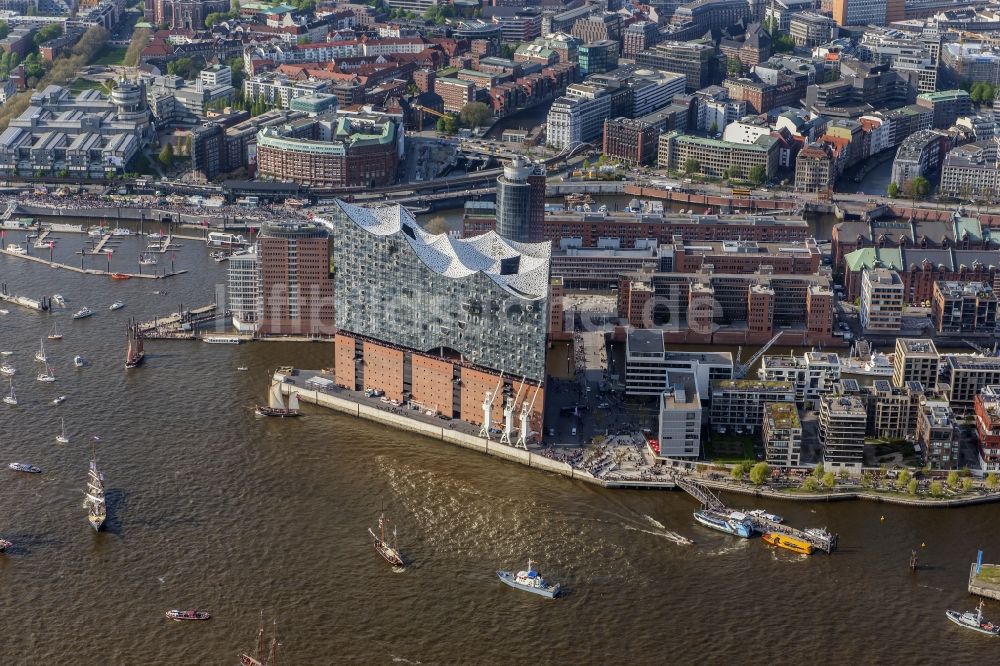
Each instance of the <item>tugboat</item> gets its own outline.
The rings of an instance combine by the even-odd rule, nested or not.
[[[21,472],[35,474],[42,473],[41,469],[30,464],[14,462],[7,465],[10,470]]]
[[[765,543],[801,554],[810,555],[813,551],[813,547],[808,541],[794,537],[778,533],[769,532],[762,535],[762,539]]]
[[[84,507],[89,509],[88,514],[88,521],[95,531],[101,531],[107,517],[104,485],[105,477],[97,468],[96,457],[96,452],[90,462],[88,485],[84,503]]]
[[[73,319],[80,319],[89,317],[93,315],[94,311],[89,308],[85,306],[73,315]]]
[[[143,340],[138,330],[137,326],[133,323],[128,330],[128,346],[125,363],[125,367],[129,369],[138,367],[144,361],[144,355]]]
[[[202,621],[210,619],[211,617],[210,613],[196,610],[183,610],[174,609],[166,611],[165,615],[168,619],[172,619],[176,621]]]
[[[983,618],[982,613],[983,602],[981,601],[976,611],[967,611],[963,613],[952,610],[946,610],[946,617],[951,621],[961,627],[992,636],[996,636],[1000,635],[1000,626],[988,621]]]
[[[384,511],[380,513],[379,524],[380,533],[377,536],[370,527],[369,532],[373,540],[373,545],[375,549],[387,562],[395,567],[405,567],[404,562],[397,546],[396,533],[396,529],[393,527],[393,541],[391,545],[385,538],[385,532],[384,528],[385,524]]]
[[[527,570],[514,573],[507,571],[496,571],[498,578],[510,587],[540,595],[552,599],[560,594],[560,584],[550,585],[533,567],[533,561],[529,558]]]
[[[291,393],[289,397],[287,409],[285,406],[284,397],[281,391],[280,382],[272,381],[269,397],[268,405],[257,405],[255,408],[255,415],[263,417],[295,417],[300,416],[298,399],[296,393]]]
[[[754,532],[753,524],[744,516],[741,520],[740,514],[727,514],[711,510],[703,510],[692,513],[695,520],[705,526],[713,529],[744,538],[750,538]]]

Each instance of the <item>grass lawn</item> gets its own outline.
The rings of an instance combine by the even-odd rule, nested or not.
[[[95,65],[121,65],[127,50],[125,47],[114,48],[116,47],[105,47],[99,54],[90,64]]]
[[[1000,565],[993,565],[983,564],[980,574],[976,576],[974,580],[977,582],[983,583],[994,586],[1000,587]]]
[[[78,78],[69,84],[68,88],[72,94],[77,94],[86,90],[96,90],[104,92],[104,86],[99,82],[81,78]]]

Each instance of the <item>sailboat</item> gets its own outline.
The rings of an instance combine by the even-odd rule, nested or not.
[[[128,330],[128,346],[125,363],[125,368],[134,368],[138,366],[143,362],[144,358],[143,340],[139,332],[136,324],[132,323]]]
[[[47,357],[44,346],[44,339],[40,343],[40,350],[36,353],[34,357],[38,362],[43,363],[47,363]]]
[[[140,265],[157,265],[157,260],[148,252],[143,252],[140,257],[139,262]]]
[[[47,337],[50,340],[61,340],[64,336],[57,331],[57,327],[54,322],[52,330]]]
[[[246,653],[241,653],[239,662],[240,666],[275,666],[276,651],[278,645],[276,633],[276,622],[269,649],[265,657],[264,650],[265,641],[264,628],[263,611],[261,611],[259,628],[256,651],[253,656]]]
[[[396,530],[394,526],[393,531],[393,540],[391,545],[385,538],[385,522],[384,511],[381,511],[379,519],[379,535],[376,535],[370,527],[369,532],[373,539],[373,545],[376,551],[388,562],[395,567],[404,567],[404,562],[397,547]]]
[[[9,381],[10,385],[10,390],[8,395],[3,397],[2,401],[6,404],[16,406],[18,402],[14,389],[13,380],[11,377]]]
[[[88,520],[95,531],[100,531],[106,519],[106,508],[104,484],[105,476],[97,469],[96,450],[90,462],[87,490],[83,507],[88,508]]]
[[[277,381],[272,381],[269,394],[268,406],[258,405],[255,408],[255,414],[259,416],[272,417],[292,417],[300,415],[298,398],[296,393],[290,393],[287,408],[285,407],[284,398],[281,389],[281,383]]]
[[[69,444],[69,439],[66,433],[65,422],[64,418],[61,418],[61,434],[56,437],[56,442],[63,444]]]
[[[52,368],[47,363],[44,371],[40,373],[36,377],[37,381],[42,382],[51,383],[56,381],[56,377],[54,376]]]

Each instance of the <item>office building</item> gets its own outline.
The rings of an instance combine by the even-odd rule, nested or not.
[[[641,67],[646,67],[684,74],[685,78],[686,91],[692,93],[716,82],[723,75],[724,65],[720,64],[720,57],[716,55],[715,50],[711,45],[697,42],[664,41],[647,50],[640,52],[635,58],[636,64]]]
[[[376,113],[328,114],[300,119],[288,124],[266,127],[259,131],[257,137],[257,158],[258,176],[262,179],[292,182],[319,187],[370,187],[394,184],[396,180],[399,162],[403,154],[403,129],[394,117]]]
[[[1000,168],[998,168],[997,141],[991,140],[970,143],[956,147],[949,151],[943,160],[938,191],[941,196],[945,196],[983,201],[992,201],[1000,185]]]
[[[589,85],[573,84],[567,88],[567,95],[556,99],[552,105],[546,119],[546,139],[548,144],[559,149],[574,147],[582,142],[591,142],[599,137],[603,128],[604,120],[610,116],[613,95],[606,89]]]
[[[840,26],[847,26],[884,25],[886,20],[887,0],[833,0],[832,12],[834,21]]]
[[[790,382],[793,386],[795,391],[795,403],[806,408],[812,408],[821,395],[830,391],[841,380],[841,365],[839,356],[835,353],[809,351],[802,356],[786,355],[774,356],[766,355],[762,358],[758,376],[765,381]]]
[[[611,40],[600,40],[583,44],[578,48],[578,63],[581,75],[586,76],[608,72],[618,68],[619,43]]]
[[[667,387],[660,396],[659,405],[659,457],[697,459],[700,455],[702,407],[694,376],[691,372],[677,371],[668,371],[667,376]]]
[[[739,169],[743,178],[748,177],[755,167],[762,167],[766,178],[770,178],[778,171],[779,145],[777,139],[769,135],[760,137],[752,144],[732,143],[715,139],[685,134],[675,131],[661,135],[660,139],[657,163],[660,168],[666,168],[675,171],[685,171],[692,165],[696,166],[694,172],[714,177],[722,177],[733,169]]]
[[[917,416],[916,443],[922,452],[924,464],[936,469],[956,469],[959,465],[959,441],[957,437],[957,423],[947,401],[943,400],[926,400],[921,403]]]
[[[891,181],[901,188],[905,193],[907,184],[917,178],[923,177],[928,180],[933,180],[939,169],[943,159],[951,145],[952,139],[951,135],[945,132],[934,130],[921,130],[907,137],[900,146],[893,161],[891,175]]]
[[[497,178],[496,232],[506,240],[535,243],[544,241],[544,216],[546,183],[544,166],[540,163],[533,163],[519,155],[504,165],[502,175]]]
[[[257,329],[260,335],[287,335],[332,336],[334,332],[334,284],[330,274],[329,236],[326,229],[316,223],[294,222],[274,222],[264,224],[258,237],[258,258],[260,270],[259,308]]]
[[[794,14],[790,17],[788,32],[797,46],[811,50],[817,46],[829,43],[832,37],[832,33],[836,24],[831,18],[815,12],[807,11]]]
[[[634,119],[622,117],[604,120],[603,145],[602,153],[611,158],[633,165],[646,165],[656,162],[660,135],[672,118],[667,114],[657,112],[643,118]]]
[[[932,126],[939,129],[951,127],[960,117],[967,116],[972,113],[972,102],[969,92],[959,89],[924,93],[917,95],[916,105],[932,109],[933,115]]]
[[[413,400],[439,413],[478,424],[485,422],[484,402],[490,392],[493,402],[486,402],[492,421],[501,422],[505,395],[510,408],[530,412],[530,430],[541,433],[548,311],[550,245],[508,242],[494,232],[467,239],[426,233],[403,206],[365,208],[338,201],[334,214],[325,224],[331,229],[337,301],[336,382],[355,391],[369,387],[384,390],[388,398]]]
[[[903,284],[897,273],[885,268],[875,268],[865,271],[862,277],[860,320],[862,328],[869,332],[898,332],[901,327],[904,298]]]
[[[985,473],[1000,473],[1000,385],[985,385],[975,399],[975,421],[978,440],[978,450],[980,469]]]
[[[476,101],[476,87],[472,82],[450,77],[435,78],[434,92],[442,98],[444,111],[459,113],[466,104]]]
[[[232,73],[231,68],[225,65],[215,64],[207,67],[199,73],[199,81],[206,86],[231,86],[232,82]]]
[[[960,41],[944,43],[941,47],[941,75],[947,85],[957,87],[964,83],[984,82],[994,84],[1000,83],[1000,50],[995,46],[987,42],[972,42],[960,39]]]
[[[668,386],[667,373],[671,371],[691,372],[695,378],[697,393],[707,399],[713,380],[732,378],[733,368],[732,354],[728,352],[694,352],[666,351],[663,330],[630,328],[626,336],[626,394],[633,396],[659,396]]]
[[[944,389],[951,407],[956,413],[968,413],[974,410],[975,396],[985,387],[992,384],[1000,384],[1000,358],[957,355],[946,355],[943,364],[942,382],[948,385]]]
[[[940,355],[932,339],[912,338],[896,338],[893,366],[892,384],[897,387],[904,387],[913,382],[918,382],[928,390],[937,387],[940,364]]]
[[[794,407],[795,401],[795,389],[791,382],[773,382],[745,379],[724,379],[712,382],[711,389],[710,422],[713,430],[722,434],[753,434],[761,429],[765,414],[764,405],[768,403],[788,403]]]
[[[660,41],[660,34],[657,24],[651,21],[638,21],[629,25],[623,32],[623,47],[622,52],[625,57],[634,58],[641,52],[653,46]]]
[[[256,246],[247,250],[233,253],[227,262],[228,281],[227,288],[227,308],[231,313],[234,328],[241,333],[256,332],[261,305],[260,298],[260,281],[261,275],[259,259]]]
[[[290,108],[291,101],[296,98],[332,92],[333,85],[330,80],[307,79],[303,81],[278,72],[264,72],[248,78],[244,81],[244,99],[252,101],[262,100],[269,105],[285,109]]]
[[[997,317],[997,298],[990,285],[978,282],[935,281],[933,293],[931,319],[938,334],[958,333],[963,334],[983,334],[992,336],[996,333]]]
[[[857,396],[831,394],[820,398],[819,437],[823,452],[823,461],[826,467],[835,471],[843,469],[854,472],[859,472],[864,462],[864,444],[868,415],[864,402]]]
[[[577,19],[573,24],[570,34],[585,44],[600,41],[609,41],[620,42],[622,35],[622,17],[616,13],[610,12],[592,13]]]
[[[765,460],[769,465],[777,467],[791,467],[798,466],[800,462],[802,438],[802,428],[797,409],[794,403],[780,402],[768,402],[763,405],[762,439],[764,444],[765,454]]]
[[[819,143],[815,144],[808,144],[799,150],[795,160],[795,187],[796,191],[830,193],[836,180],[837,171],[830,148],[826,144]]]

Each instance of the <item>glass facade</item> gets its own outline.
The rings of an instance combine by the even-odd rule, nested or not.
[[[494,232],[464,240],[426,234],[403,208],[364,209],[341,202],[329,222],[332,227],[337,329],[417,351],[432,352],[443,349],[459,353],[464,360],[483,367],[540,382],[544,382],[548,305],[549,244],[524,244],[507,242]]]

